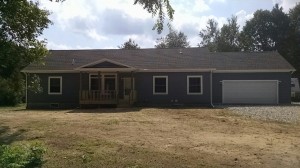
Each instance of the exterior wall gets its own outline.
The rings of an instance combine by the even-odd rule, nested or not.
[[[210,104],[210,73],[208,72],[190,73],[186,72],[174,73],[169,72],[167,73],[155,73],[145,72],[143,73],[136,73],[135,78],[137,94],[137,104],[140,105],[163,105],[161,106],[167,105],[178,104],[189,105],[193,105]],[[187,95],[187,75],[202,75],[203,85],[203,95]],[[153,76],[168,76],[168,95],[153,95]],[[177,102],[174,101],[177,100]]]
[[[43,89],[43,93],[36,93],[29,91],[28,90],[27,99],[27,108],[55,108],[50,105],[52,104],[57,104],[60,106],[57,108],[76,108],[80,106],[79,103],[79,94],[80,86],[79,82],[80,78],[80,74],[78,73],[49,74],[44,73],[46,74],[35,74],[40,77],[41,81],[41,85]],[[62,78],[62,94],[60,95],[49,95],[48,92],[48,77],[50,77],[51,76],[61,76]],[[89,90],[89,73],[82,73],[82,90]],[[118,79],[119,93],[122,94],[123,92],[122,87],[123,89],[123,84],[121,79],[125,77],[129,77],[132,75],[129,73],[118,73]],[[28,83],[30,83],[30,75],[32,75],[33,74],[28,74]],[[124,96],[120,94],[121,98]]]
[[[222,85],[221,81],[224,80],[279,80],[279,104],[287,104],[291,103],[291,74],[289,73],[281,72],[277,73],[273,72],[275,73],[213,73],[213,103],[216,104],[221,104],[222,102]]]
[[[67,73],[63,74],[36,74],[40,77],[41,81],[41,85],[43,89],[43,93],[34,93],[30,91],[28,91],[27,98],[27,108],[54,108],[50,106],[52,105],[50,104],[57,104],[60,106],[57,108],[74,108],[79,107],[79,73]],[[62,76],[62,94],[60,95],[49,95],[48,92],[48,77],[51,76]],[[29,75],[28,77],[28,81],[30,79]],[[27,82],[30,83],[30,81]]]
[[[210,105],[210,72],[182,72],[178,73],[172,72],[157,73],[143,72],[137,72],[132,74],[135,79],[135,89],[137,92],[137,105],[152,105],[165,106],[177,104],[188,105]],[[66,73],[64,74],[38,74],[41,80],[41,85],[43,88],[43,92],[35,94],[35,93],[28,91],[27,100],[27,108],[51,108],[51,104],[59,104],[59,108],[74,108],[79,107],[79,92],[80,86],[79,81],[80,77],[80,73]],[[290,73],[213,73],[213,86],[212,90],[213,94],[213,104],[222,104],[222,87],[221,80],[279,80],[279,104],[287,104],[291,102],[291,77]],[[203,86],[203,91],[202,95],[187,95],[187,76],[194,75],[202,76]],[[153,76],[168,76],[168,95],[153,95]],[[62,76],[62,95],[48,95],[48,76]],[[89,90],[89,73],[82,73],[82,90]],[[122,78],[131,76],[131,73],[118,73],[118,81],[119,93],[121,94],[123,86]]]

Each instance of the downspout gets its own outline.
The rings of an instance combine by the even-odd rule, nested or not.
[[[210,72],[210,103],[211,107],[215,108],[214,107],[213,102],[213,97],[212,92],[213,94],[213,90],[212,85],[213,87],[212,82],[212,69]]]

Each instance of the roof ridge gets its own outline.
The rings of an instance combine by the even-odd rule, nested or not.
[[[195,47],[183,48],[177,47],[179,48],[148,48],[132,49],[59,49],[57,50],[49,49],[49,51],[109,51],[113,50],[118,51],[134,51],[149,50],[169,50],[184,49],[208,49],[205,47]]]

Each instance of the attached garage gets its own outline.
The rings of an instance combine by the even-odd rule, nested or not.
[[[223,80],[222,83],[222,98],[223,104],[278,104],[278,80]]]

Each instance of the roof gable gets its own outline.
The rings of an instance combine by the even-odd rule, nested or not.
[[[108,61],[106,61],[96,64],[83,67],[84,68],[128,68],[128,67],[121,65],[113,63]]]
[[[75,69],[83,69],[90,68],[88,69],[95,68],[103,68],[107,69],[108,68],[133,68],[133,67],[117,62],[112,60],[106,59],[100,59],[102,60],[95,61],[84,65],[77,68]]]

